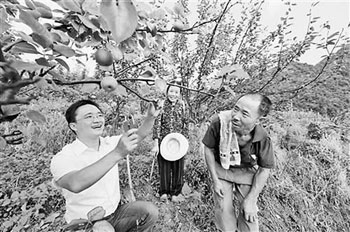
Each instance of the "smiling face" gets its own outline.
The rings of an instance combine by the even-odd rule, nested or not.
[[[175,86],[170,86],[167,92],[167,96],[168,98],[171,102],[175,102],[179,99],[181,95],[180,94],[180,88]]]
[[[257,97],[247,96],[243,96],[243,97],[239,99],[232,110],[232,124],[234,131],[243,135],[248,133],[252,131],[256,124],[257,124],[260,117],[259,112],[259,107],[261,100],[261,99]]]
[[[104,128],[105,121],[104,117],[102,113],[96,106],[89,104],[81,106],[75,111],[75,122],[70,123],[70,128],[76,133],[78,138],[86,137],[93,138],[97,138],[102,135]]]

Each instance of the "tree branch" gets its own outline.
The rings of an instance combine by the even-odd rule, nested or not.
[[[256,15],[255,13],[254,17],[252,17],[248,24],[248,25],[244,34],[242,37],[241,41],[238,47],[236,55],[234,60],[233,63],[236,63],[238,56],[238,54],[240,50],[247,35],[249,30],[252,25],[253,20],[255,20]],[[259,10],[264,2],[263,0],[258,7],[257,10]]]
[[[226,4],[224,9],[220,15],[217,20],[217,22],[211,34],[211,37],[207,47],[206,54],[205,52],[204,58],[199,68],[199,73],[197,83],[197,87],[199,90],[200,86],[201,79],[203,75],[203,70],[205,63],[206,63],[209,52],[211,49],[218,26],[220,23],[224,15],[227,11],[229,5],[231,1],[232,0],[229,0]]]
[[[214,95],[209,93],[194,89],[183,86],[170,83],[167,83],[168,85],[175,86],[180,88],[187,89],[187,90],[196,92],[200,93],[205,94],[211,97],[215,97]]]
[[[151,57],[147,59],[139,62],[139,63],[134,64],[118,72],[114,71],[115,75],[115,76],[119,76],[120,75],[128,70],[138,66],[149,61],[153,60],[154,58],[155,57]]]
[[[185,29],[180,29],[175,31],[173,28],[169,30],[161,30],[163,29],[157,30],[157,32],[164,33],[177,33],[190,32],[197,28],[209,23],[211,23],[216,21],[221,17],[219,16],[215,18],[208,21],[207,21],[201,23],[197,23],[199,22],[194,23],[192,27]],[[147,27],[148,28],[140,29],[136,29],[136,31],[143,32],[147,32],[151,33],[151,30]]]
[[[297,93],[301,90],[308,86],[320,78],[320,77],[329,63],[331,56],[333,53],[335,48],[339,42],[339,41],[344,30],[345,29],[342,29],[337,40],[329,54],[326,59],[326,60],[321,69],[315,77],[311,80],[296,88],[279,92],[277,93],[271,93],[271,95],[280,94],[291,92],[295,92]],[[296,95],[292,97],[294,98]]]
[[[307,37],[310,31],[311,21],[311,19],[312,21],[311,14],[309,16],[309,20],[308,25],[304,39],[299,48],[290,59],[286,63],[282,68],[281,65],[281,57],[283,45],[283,43],[282,43],[279,57],[278,64],[276,70],[270,79],[262,86],[258,89],[258,92],[260,92],[268,86],[277,76],[277,74],[284,70],[297,56],[300,56],[300,53],[306,43]]]
[[[152,100],[150,99],[145,98],[132,89],[127,86],[118,80],[118,83],[128,90],[129,91],[134,94],[141,99],[147,102],[152,102],[156,103],[157,101],[153,99]]]

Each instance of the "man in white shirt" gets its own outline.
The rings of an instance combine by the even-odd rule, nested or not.
[[[98,104],[90,100],[80,100],[70,106],[66,112],[66,118],[69,127],[76,135],[76,140],[72,143],[67,145],[57,154],[52,158],[51,165],[51,171],[53,175],[55,185],[62,189],[62,193],[66,201],[66,211],[65,218],[68,223],[75,219],[87,219],[87,213],[96,207],[101,206],[106,211],[105,218],[114,228],[117,232],[126,231],[150,231],[157,220],[158,216],[158,210],[156,206],[151,203],[142,201],[137,201],[119,205],[120,197],[118,162],[135,149],[139,143],[151,132],[155,118],[160,111],[154,108],[153,104],[150,104],[145,120],[141,127],[137,129],[131,129],[119,136],[101,137],[104,129],[105,120],[102,112]]]

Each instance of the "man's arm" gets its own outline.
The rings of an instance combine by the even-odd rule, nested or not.
[[[223,194],[222,185],[216,172],[216,167],[215,169],[216,162],[215,160],[213,151],[211,149],[204,145],[204,150],[206,162],[207,166],[213,181],[214,187],[214,191],[221,197],[223,197]]]
[[[63,176],[58,180],[56,182],[57,185],[70,191],[76,193],[78,193],[88,188],[94,184],[98,181],[115,165],[128,154],[137,147],[138,140],[138,136],[136,133],[136,129],[131,129],[122,136],[119,141],[115,149],[110,152],[102,158],[94,163],[80,170],[70,172]]]
[[[160,109],[156,109],[153,103],[150,103],[148,109],[148,111],[143,123],[139,128],[137,132],[137,133],[139,137],[139,142],[143,140],[146,136],[152,132],[152,127],[153,129],[154,122],[160,111]]]
[[[259,167],[259,168],[255,175],[254,174],[253,182],[251,188],[249,192],[245,198],[242,203],[242,208],[244,212],[244,215],[246,220],[252,222],[256,220],[257,220],[257,201],[258,197],[266,183],[270,173],[270,169],[266,168]]]

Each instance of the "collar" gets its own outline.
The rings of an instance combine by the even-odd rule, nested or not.
[[[252,143],[257,142],[267,138],[268,136],[267,132],[263,129],[261,125],[257,124],[254,128],[253,133],[253,138]]]
[[[89,147],[77,138],[76,139],[71,145],[72,145],[72,148],[75,154],[80,155],[85,151],[88,149],[89,149]],[[106,144],[108,144],[108,141],[105,140],[100,137],[99,140],[100,138],[100,147]]]
[[[77,138],[76,139],[71,145],[72,145],[72,149],[75,154],[77,155],[81,155],[84,151],[88,149],[88,147],[82,142]]]

